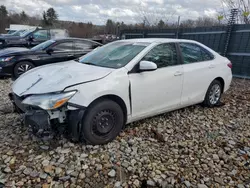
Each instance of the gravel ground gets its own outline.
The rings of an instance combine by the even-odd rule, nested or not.
[[[235,79],[230,90],[223,98],[224,106],[211,109],[202,107],[198,105],[134,123],[128,126],[115,141],[103,146],[93,146],[72,143],[61,136],[51,141],[42,141],[29,134],[26,127],[21,126],[19,114],[12,113],[12,107],[7,96],[11,82],[7,80],[0,80],[0,182],[0,186],[13,187],[40,187],[44,188],[55,187],[92,187],[96,188],[107,187],[194,187],[202,188],[211,187],[250,187],[250,168],[249,164],[250,152],[250,80]]]

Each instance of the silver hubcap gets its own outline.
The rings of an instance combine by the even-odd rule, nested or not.
[[[20,75],[26,72],[31,69],[32,69],[32,66],[28,65],[29,64],[24,64],[18,67],[18,75]]]
[[[216,85],[213,85],[210,91],[209,95],[209,99],[211,104],[214,105],[219,101],[221,93],[221,89],[219,85],[218,84],[214,84]]]

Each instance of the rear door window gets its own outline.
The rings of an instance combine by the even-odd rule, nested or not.
[[[76,41],[75,44],[75,50],[78,51],[82,51],[90,49],[92,49],[93,45],[90,41]]]
[[[202,47],[196,44],[190,43],[179,43],[183,59],[184,64],[188,64],[193,63],[207,61],[214,59],[214,58],[213,54],[212,54]]]

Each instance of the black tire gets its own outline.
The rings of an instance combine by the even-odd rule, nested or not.
[[[35,67],[34,64],[28,61],[24,61],[17,63],[14,68],[13,73],[14,78],[16,79],[21,75],[29,70],[33,69]],[[22,69],[23,71],[20,70]]]
[[[115,102],[111,100],[105,99],[103,100],[97,101],[96,103],[90,106],[83,118],[82,128],[81,133],[82,138],[88,143],[94,145],[100,145],[105,144],[115,139],[116,137],[120,132],[121,131],[124,124],[124,115],[122,110],[120,106]]]
[[[213,107],[217,106],[220,102],[221,97],[222,93],[222,85],[220,81],[218,80],[214,80],[210,85],[207,91],[204,102],[203,101],[204,106],[212,108]],[[215,99],[213,100],[210,98],[212,94],[212,93],[214,90],[214,88],[216,88],[219,87],[219,91],[220,90],[218,94],[218,95],[215,96],[216,100]],[[212,102],[213,101],[215,102]]]

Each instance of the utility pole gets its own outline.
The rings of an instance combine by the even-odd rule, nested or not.
[[[178,16],[177,28],[176,37],[178,39],[179,34],[180,20],[180,16]]]

